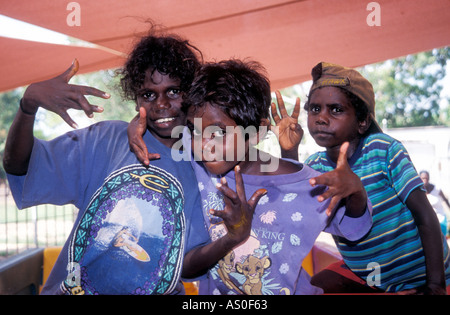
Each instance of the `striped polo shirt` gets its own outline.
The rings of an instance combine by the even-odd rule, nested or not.
[[[390,293],[417,287],[425,284],[426,278],[425,258],[417,226],[411,212],[406,205],[406,201],[410,193],[417,188],[422,188],[423,183],[416,171],[404,146],[398,141],[383,133],[377,133],[368,136],[360,141],[359,147],[348,162],[353,171],[360,177],[373,207],[373,226],[369,234],[357,243],[350,243],[341,238],[335,238],[336,244],[347,266],[357,275],[366,281],[373,276],[374,266],[378,266],[379,276],[375,286]],[[324,173],[334,169],[337,165],[330,160],[325,152],[318,152],[309,157],[305,163],[314,169]],[[450,278],[449,255],[447,243],[443,241],[447,284]]]

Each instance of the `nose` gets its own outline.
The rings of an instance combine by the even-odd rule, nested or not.
[[[315,121],[316,125],[327,125],[329,123],[329,119],[327,113],[325,111],[321,111],[321,112],[315,115]]]
[[[197,136],[192,139],[193,150],[194,156],[197,160],[210,161],[214,160],[213,153],[214,155],[214,149],[213,140],[212,142],[210,138],[204,138],[200,136]]]
[[[162,94],[157,98],[156,103],[158,109],[166,109],[171,107],[170,102],[167,96],[163,94]]]
[[[209,161],[213,161],[215,158],[215,141],[211,138],[203,138],[202,141],[202,155],[204,160]]]

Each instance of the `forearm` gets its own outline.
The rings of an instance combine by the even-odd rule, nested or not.
[[[187,253],[184,258],[184,262],[183,266],[182,277],[187,278],[194,278],[204,273],[213,266],[221,259],[229,253],[234,247],[238,245],[229,240],[226,235],[221,238],[204,246],[199,247],[192,250]]]
[[[417,189],[411,193],[406,203],[413,215],[416,222],[421,240],[425,258],[427,285],[438,285],[445,289],[445,282],[444,263],[442,237],[438,220],[434,211],[429,203],[425,193],[419,189]]]
[[[422,240],[422,244],[428,244],[423,246],[424,253],[427,273],[426,276],[427,280],[427,284],[433,284],[441,286],[443,288],[445,288],[445,280],[443,252],[442,243],[442,239],[440,233],[435,233],[440,231],[440,227],[439,224],[428,224],[418,226],[419,234]]]
[[[8,133],[4,154],[3,165],[6,172],[15,175],[23,175],[27,173],[29,161],[33,147],[34,142],[33,131],[35,115],[26,114],[20,109],[19,109],[12,124]]]

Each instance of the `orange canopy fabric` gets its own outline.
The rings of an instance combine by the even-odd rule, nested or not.
[[[0,0],[0,14],[56,31],[112,50],[54,45],[0,37],[1,53],[0,92],[52,77],[64,71],[76,57],[80,62],[80,73],[121,66],[137,38],[148,30],[148,18],[188,39],[203,52],[206,61],[234,58],[250,58],[261,62],[267,69],[273,90],[309,80],[311,68],[320,61],[327,61],[351,67],[356,67],[448,45],[450,44],[450,0],[378,0],[381,26],[368,26],[367,19],[373,10],[367,8],[370,1],[356,0],[310,0],[298,1],[264,0],[143,0],[114,1],[110,0],[78,0],[79,7],[80,26],[70,26],[66,19],[72,11],[67,9],[68,0]]]

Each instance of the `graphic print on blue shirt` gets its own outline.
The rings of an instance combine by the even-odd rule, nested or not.
[[[171,292],[179,280],[184,249],[185,220],[183,211],[184,199],[180,182],[169,173],[160,168],[153,166],[146,168],[139,165],[132,165],[121,169],[111,174],[93,196],[75,232],[70,244],[67,270],[69,275],[61,286],[69,293],[104,294],[113,294],[119,292],[127,292],[131,294],[162,294]]]

